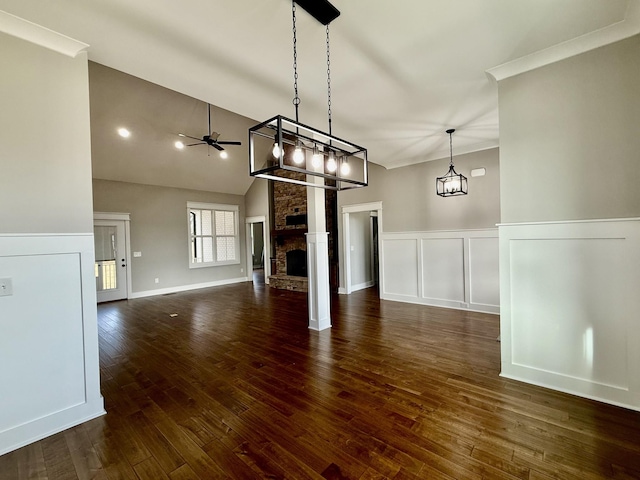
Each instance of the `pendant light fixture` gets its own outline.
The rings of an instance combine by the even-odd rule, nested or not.
[[[368,185],[368,173],[367,150],[349,141],[338,138],[332,134],[329,23],[341,14],[328,0],[292,0],[294,93],[295,120],[279,115],[271,118],[249,129],[249,158],[250,176],[339,191]],[[329,133],[327,133],[299,122],[299,106],[301,102],[298,93],[296,4],[302,7],[319,22],[326,26],[328,104]],[[321,177],[324,181],[318,182],[312,177]]]
[[[436,191],[437,195],[445,197],[461,195],[466,195],[468,192],[468,185],[467,178],[463,175],[456,172],[454,168],[452,152],[452,135],[455,131],[455,129],[449,129],[445,132],[449,134],[450,142],[450,158],[449,171],[444,176],[436,178]]]

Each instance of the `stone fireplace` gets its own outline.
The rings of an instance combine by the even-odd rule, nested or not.
[[[270,181],[270,189],[272,224],[274,228],[271,232],[272,243],[271,262],[271,275],[269,279],[269,285],[273,288],[277,288],[304,292],[308,292],[307,265],[307,244],[305,235],[308,231],[307,218],[307,187],[295,184],[276,181]],[[336,247],[335,243],[336,233],[334,229],[337,224],[335,219],[337,196],[334,191],[326,191],[327,229],[330,233],[329,238],[329,250],[330,270],[335,273],[335,282],[337,290],[337,256],[334,251]],[[292,177],[300,174],[289,172]],[[332,259],[336,266],[332,268]]]

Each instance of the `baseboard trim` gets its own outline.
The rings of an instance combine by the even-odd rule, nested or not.
[[[101,396],[94,401],[74,406],[69,408],[37,419],[4,431],[0,433],[0,456],[23,447],[32,443],[38,441],[106,414],[103,398]]]
[[[579,388],[574,388],[560,387],[552,383],[538,380],[533,380],[527,377],[514,374],[501,372],[498,376],[505,378],[540,387],[564,393],[615,406],[640,412],[640,406],[635,404],[615,399],[611,399],[604,396],[595,395]],[[576,384],[581,382],[588,388],[590,382],[579,379],[575,379]]]
[[[500,306],[478,304],[470,303],[467,308],[459,304],[463,302],[453,301],[437,300],[397,294],[388,294],[383,293],[380,298],[385,300],[408,303],[444,308],[490,314],[499,315],[500,313]]]
[[[129,295],[129,299],[135,299],[181,292],[205,288],[228,285],[239,283],[247,282],[249,281],[248,277],[239,277],[237,278],[220,280],[216,281],[178,286],[152,290],[133,292]]]
[[[356,285],[353,285],[351,289],[352,292],[354,292],[368,288],[372,287],[376,284],[373,281],[370,281]]]

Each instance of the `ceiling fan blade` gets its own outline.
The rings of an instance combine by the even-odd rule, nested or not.
[[[200,143],[195,143],[186,145],[187,147],[192,146],[201,145],[208,144],[205,142],[198,142]]]
[[[178,136],[186,138],[189,138],[195,140],[202,141],[202,139],[200,138],[187,135],[180,133],[178,133]]]
[[[215,143],[226,145],[241,145],[242,143],[238,141],[219,141]]]
[[[219,151],[223,151],[225,149],[217,143],[211,143],[210,145],[215,148]]]

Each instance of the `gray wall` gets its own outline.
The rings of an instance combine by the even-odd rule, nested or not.
[[[498,149],[492,149],[453,157],[457,172],[466,175],[469,181],[469,194],[465,196],[443,198],[435,195],[435,178],[447,173],[449,160],[445,159],[395,169],[387,170],[376,165],[370,165],[370,186],[360,189],[340,192],[338,196],[339,213],[342,206],[377,201],[383,201],[383,232],[396,232],[473,229],[491,228],[500,222],[500,170]],[[470,178],[470,170],[485,166],[486,176]]]
[[[91,166],[87,61],[84,53],[73,59],[0,33],[0,55],[3,67],[0,76],[0,92],[2,100],[0,111],[0,205],[5,206],[0,217],[0,233],[87,233],[92,231]]]
[[[255,178],[249,189],[247,191],[245,196],[246,217],[258,216],[265,216],[268,220],[269,216],[269,209],[268,180],[259,178]]]
[[[132,289],[133,293],[225,280],[237,279],[246,276],[246,260],[244,212],[244,197],[235,195],[145,185],[93,179],[95,212],[118,212],[131,214],[131,250],[143,252],[141,257],[130,259],[132,267]],[[188,230],[186,209],[188,201],[239,205],[240,261],[239,265],[232,265],[189,269]],[[160,282],[155,285],[154,278],[159,278]]]
[[[500,82],[499,89],[501,160],[501,197],[502,223],[521,222],[636,217],[640,216],[640,42],[640,35]]]

